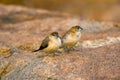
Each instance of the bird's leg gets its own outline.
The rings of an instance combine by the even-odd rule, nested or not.
[[[66,46],[65,51],[65,52],[69,53],[71,49],[72,48],[67,48]]]
[[[74,51],[76,49],[73,47],[69,49],[72,51]]]

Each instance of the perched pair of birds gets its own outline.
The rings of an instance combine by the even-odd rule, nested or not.
[[[38,50],[32,51],[34,52],[41,51],[49,53],[54,53],[55,52],[60,48],[64,48],[66,51],[66,49],[70,49],[74,46],[76,45],[76,44],[79,40],[81,36],[81,30],[82,30],[84,29],[79,26],[73,26],[71,29],[66,32],[62,38],[59,36],[58,32],[54,32],[47,36],[42,42]]]

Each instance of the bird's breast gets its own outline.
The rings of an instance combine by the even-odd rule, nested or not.
[[[81,35],[79,32],[74,33],[76,34],[70,34],[65,36],[67,37],[63,39],[64,44],[66,42],[67,43],[71,43],[69,42],[73,43],[76,42],[80,39]]]
[[[57,51],[60,46],[62,45],[61,40],[62,39],[57,38],[59,39],[53,39],[49,41],[49,43],[48,47],[43,50],[46,52],[47,52],[51,53]]]

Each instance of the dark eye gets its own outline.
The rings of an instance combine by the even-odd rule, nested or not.
[[[55,37],[59,37],[59,35],[58,34],[54,34]]]

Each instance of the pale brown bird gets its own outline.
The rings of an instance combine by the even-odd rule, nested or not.
[[[62,44],[62,42],[61,38],[58,33],[59,32],[54,32],[52,33],[43,40],[38,50],[32,51],[34,52],[41,51],[49,53],[53,53],[57,51]]]
[[[63,46],[61,46],[65,49],[71,49],[72,47],[76,45],[76,44],[79,40],[81,36],[81,30],[83,30],[83,28],[79,26],[74,26],[64,34],[62,38],[63,42]]]

